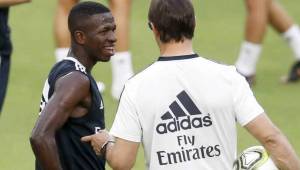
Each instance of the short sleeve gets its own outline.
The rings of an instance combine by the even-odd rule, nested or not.
[[[237,71],[234,71],[232,78],[233,78],[233,91],[234,97],[233,95],[234,105],[234,109],[237,121],[238,121],[241,126],[245,126],[247,124],[252,120],[262,113],[264,113],[263,109],[257,101],[253,93],[244,77],[240,75]]]
[[[140,142],[141,141],[142,131],[138,116],[136,107],[133,102],[130,98],[129,93],[130,95],[129,89],[125,86],[124,90],[120,99],[120,102],[117,111],[116,116],[111,129],[110,134],[116,137],[130,141],[136,142]]]

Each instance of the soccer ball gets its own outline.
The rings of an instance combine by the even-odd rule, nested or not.
[[[266,150],[261,146],[254,146],[244,150],[238,157],[236,161],[234,163],[233,170],[278,170],[278,169],[272,160],[269,156]]]

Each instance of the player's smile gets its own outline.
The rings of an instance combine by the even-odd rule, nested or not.
[[[115,54],[115,43],[108,42],[107,44],[103,45],[102,49],[100,50],[102,50],[102,54],[106,56],[109,56],[109,58]]]
[[[105,50],[110,53],[114,54],[115,52],[115,44],[109,44],[111,45],[106,45],[104,46],[104,50]]]

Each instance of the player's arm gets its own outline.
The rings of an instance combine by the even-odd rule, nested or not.
[[[0,7],[6,7],[14,5],[17,5],[23,3],[31,2],[31,0],[0,0]]]
[[[245,127],[266,149],[270,155],[271,155],[272,159],[279,168],[285,170],[300,170],[300,163],[299,159],[296,154],[291,145],[288,141],[287,139],[281,132],[271,121],[266,114],[261,114],[253,120],[248,123]]]
[[[141,141],[142,131],[141,127],[137,113],[134,102],[134,100],[129,96],[133,94],[129,86],[125,85],[120,101],[115,119],[110,132],[115,137],[114,142],[109,142],[113,140],[109,133],[105,131],[101,131],[100,133],[94,135],[83,137],[81,141],[87,142],[89,141],[97,155],[105,155],[108,163],[114,170],[130,170],[133,166],[135,162],[140,141]],[[103,144],[107,144],[106,146]]]
[[[131,170],[134,165],[136,158],[139,145],[139,143],[126,140],[120,138],[116,138],[112,140],[112,137],[105,130],[100,133],[84,137],[82,139],[83,142],[90,142],[93,148],[97,155],[101,155],[105,154],[106,159],[109,165],[115,170]]]
[[[58,170],[62,169],[59,159],[58,151],[55,139],[55,132],[64,125],[64,124],[71,115],[71,114],[74,109],[78,104],[83,99],[89,95],[90,82],[88,77],[79,72],[72,72],[60,78],[56,81],[55,88],[54,92],[48,103],[43,110],[40,115],[32,132],[30,139],[31,145],[36,157],[42,165],[44,170]]]

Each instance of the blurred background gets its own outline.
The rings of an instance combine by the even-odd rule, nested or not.
[[[9,85],[5,102],[0,119],[0,170],[34,170],[34,157],[29,142],[29,136],[36,120],[37,119],[42,89],[50,69],[55,62],[54,52],[53,23],[56,1],[40,1],[34,0],[29,4],[11,7],[9,20],[14,48],[12,59]],[[284,85],[279,82],[279,78],[288,72],[294,58],[291,51],[281,38],[276,35],[275,31],[269,28],[264,41],[263,51],[257,67],[257,84],[252,88],[258,100],[274,122],[286,134],[299,156],[300,152],[300,104],[300,83]],[[244,36],[244,25],[246,12],[243,0],[221,0],[217,1],[205,0],[193,0],[197,23],[194,41],[194,48],[197,53],[204,57],[227,64],[234,64],[238,54],[240,46]],[[139,72],[156,60],[159,54],[151,32],[147,25],[147,16],[149,1],[145,0],[133,0],[131,15],[130,43],[135,73]],[[118,103],[110,96],[111,76],[110,63],[98,63],[93,70],[93,74],[96,80],[102,80],[106,85],[106,89],[103,94],[105,107],[107,127],[109,129],[115,114]],[[299,1],[281,0],[281,3],[298,24],[300,23]],[[258,143],[239,126],[239,134],[238,143],[239,151]],[[134,169],[139,170],[144,168],[144,159],[141,151]],[[105,0],[97,1],[107,4]]]

